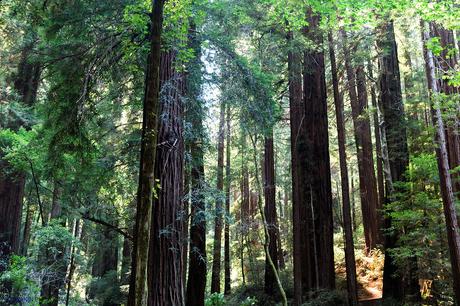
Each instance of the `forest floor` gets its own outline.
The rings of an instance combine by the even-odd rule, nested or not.
[[[356,251],[356,264],[358,283],[358,297],[360,301],[369,301],[381,299],[382,295],[383,279],[383,270],[384,256],[380,250],[372,250],[369,255],[367,255],[360,251]],[[336,272],[344,279],[346,279],[346,272],[344,264],[341,264],[336,267]]]

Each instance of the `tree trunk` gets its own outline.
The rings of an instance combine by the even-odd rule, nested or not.
[[[190,31],[190,47],[195,53],[194,58],[190,65],[188,78],[193,81],[187,82],[187,90],[191,105],[189,109],[191,127],[193,138],[190,145],[191,157],[191,222],[190,226],[189,267],[186,295],[186,306],[203,306],[204,304],[206,281],[206,232],[205,201],[203,189],[205,187],[204,166],[204,149],[203,145],[204,133],[203,121],[204,115],[203,106],[198,98],[200,93],[200,87],[195,80],[201,77],[201,68],[200,59],[201,49],[200,42],[196,36],[196,27],[192,23]]]
[[[349,185],[347,164],[346,143],[346,132],[344,120],[343,100],[339,92],[339,85],[334,47],[332,34],[330,31],[328,35],[332,78],[333,86],[335,109],[336,107],[336,115],[338,139],[340,166],[342,193],[343,222],[345,234],[345,254],[348,296],[350,305],[358,305],[356,268],[354,248],[352,224],[350,208]]]
[[[293,254],[294,286],[294,301],[295,305],[301,305],[303,301],[303,294],[311,288],[311,284],[308,278],[304,280],[303,275],[307,272],[303,272],[304,268],[308,271],[310,267],[310,257],[305,245],[306,225],[307,225],[305,203],[302,199],[302,187],[303,180],[301,180],[302,169],[300,161],[300,155],[304,148],[304,134],[303,130],[304,122],[303,118],[304,108],[301,73],[301,56],[294,50],[289,50],[288,59],[289,83],[290,116],[291,160],[292,182],[292,212],[293,234]],[[292,42],[293,38],[293,33],[288,34],[288,42]]]
[[[2,148],[0,148],[0,258],[5,259],[8,263],[7,259],[11,253],[19,254],[20,244],[20,232],[23,202],[25,184],[26,180],[25,174],[13,171],[10,166],[3,158]],[[16,91],[20,96],[22,104],[30,107],[35,103],[41,71],[39,63],[32,63],[30,60],[30,53],[33,49],[33,45],[29,44],[24,46],[21,54],[21,58],[18,67],[18,72],[15,78],[14,87]],[[15,118],[8,122],[5,128],[9,128],[13,130],[17,130],[22,126],[27,125],[27,123]],[[0,272],[1,272],[3,265],[0,265]]]
[[[160,187],[157,197],[153,200],[152,213],[152,222],[150,235],[148,280],[149,284],[149,297],[148,304],[153,306],[172,305],[184,305],[185,301],[184,295],[182,250],[184,241],[182,236],[183,232],[182,228],[184,215],[183,206],[183,171],[184,151],[183,128],[182,123],[183,113],[182,96],[184,92],[183,74],[175,71],[176,59],[176,51],[167,51],[162,53],[160,63],[160,117],[157,140],[157,151],[155,165],[155,177],[159,179]]]
[[[455,47],[454,35],[452,30],[447,30],[440,25],[432,21],[430,25],[432,36],[440,38],[440,43],[443,50],[438,58],[434,61],[440,71],[442,71],[441,75],[437,77],[437,87],[440,93],[448,95],[456,95],[460,94],[460,88],[449,84],[448,79],[444,79],[443,76],[447,76],[450,70],[457,66],[458,62],[456,56],[451,55],[451,49]],[[450,168],[451,169],[457,168],[460,164],[460,143],[459,130],[460,126],[459,121],[460,111],[460,106],[457,102],[449,113],[443,115],[448,118],[444,124],[446,135],[446,144]],[[458,171],[452,174],[452,186],[454,194],[460,197],[460,178]]]
[[[216,200],[215,221],[214,235],[213,256],[211,283],[211,293],[219,293],[220,291],[221,260],[222,238],[222,225],[223,205],[221,195],[219,194]],[[225,133],[224,129],[225,123],[225,105],[222,101],[221,104],[218,137],[218,149],[217,147],[218,154],[217,177],[217,184],[216,188],[218,192],[223,192],[224,186],[224,147]]]
[[[160,103],[159,99],[160,87],[160,66],[161,38],[163,23],[163,14],[164,0],[153,0],[153,5],[151,19],[151,41],[145,85],[145,93],[143,107],[143,120],[141,146],[138,197],[132,256],[131,278],[129,291],[128,306],[146,305],[147,301],[148,291],[147,284],[148,256],[150,236],[151,213],[155,186],[155,178],[154,174],[158,124],[158,115]]]
[[[231,125],[231,115],[230,108],[228,105],[227,110],[227,117],[226,121],[227,125],[226,132],[226,167],[225,172],[226,178],[225,185],[225,212],[226,216],[225,219],[224,242],[224,294],[228,296],[231,292],[231,278],[230,255],[230,226],[229,222],[230,212],[230,200],[231,178],[231,160],[230,162],[231,155],[231,133],[230,129]]]
[[[388,155],[388,165],[392,182],[405,180],[403,176],[409,162],[409,155],[408,151],[404,109],[402,99],[402,94],[396,44],[393,23],[391,20],[383,26],[382,38],[378,43],[382,54],[380,60],[381,73],[380,78],[380,98],[383,111],[384,125]],[[383,297],[387,298],[391,297],[397,300],[403,300],[404,295],[407,293],[416,295],[419,291],[418,284],[418,280],[414,274],[407,280],[407,284],[403,282],[402,277],[395,274],[398,270],[393,255],[388,251],[395,247],[398,239],[398,234],[395,230],[387,234],[385,240],[385,257],[383,283]],[[385,219],[385,228],[390,229],[392,225],[391,217],[388,214]],[[410,265],[414,265],[413,258],[410,261]],[[409,292],[404,292],[407,287]]]
[[[44,253],[40,254],[41,262],[44,262],[47,269],[47,273],[44,278],[42,284],[40,300],[42,301],[46,301],[46,305],[53,306],[57,306],[59,302],[59,291],[63,288],[67,269],[67,262],[65,258],[66,246],[62,244],[55,245],[56,241],[54,238],[50,243],[54,244],[44,246],[43,251]],[[58,182],[55,182],[53,192],[51,213],[50,216],[50,220],[58,220],[62,218],[61,195],[61,188]],[[65,220],[60,220],[61,225],[65,226]],[[50,253],[49,249],[55,249]]]
[[[382,147],[381,143],[380,120],[379,116],[381,116],[377,102],[377,96],[376,91],[375,84],[373,84],[374,80],[372,65],[371,59],[369,60],[367,69],[371,83],[371,98],[373,110],[374,131],[375,135],[376,147],[377,182],[378,190],[378,210],[377,214],[379,219],[378,220],[378,224],[379,242],[383,243],[384,239],[381,231],[383,224],[383,217],[380,212],[383,208],[384,201],[385,197],[385,191],[383,169]]]
[[[275,269],[278,270],[278,247],[276,201],[275,197],[276,193],[274,154],[273,137],[273,130],[269,135],[265,137],[264,154],[264,189],[265,205],[264,210],[266,221],[267,230],[269,237],[268,251]],[[276,278],[272,267],[268,258],[266,258],[265,265],[265,292],[270,295],[273,296],[277,287]]]
[[[370,124],[367,114],[367,93],[364,72],[362,64],[357,66],[356,74],[351,62],[350,49],[345,31],[341,30],[343,41],[345,64],[348,81],[348,88],[352,110],[352,114],[356,147],[357,152],[361,201],[362,215],[366,245],[366,250],[369,251],[376,247],[378,239],[377,209],[378,205],[378,199],[373,157]]]
[[[24,174],[20,173],[0,173],[0,258],[5,259],[7,263],[9,255],[13,253],[17,254],[19,250],[20,230],[20,225],[22,210],[22,203],[24,194],[25,178]],[[9,168],[8,164],[0,159],[0,166],[1,170]],[[1,270],[3,265],[0,265],[0,272]]]
[[[313,288],[335,289],[334,253],[333,248],[333,229],[332,196],[330,167],[326,87],[325,80],[325,74],[324,55],[322,51],[310,50],[304,53],[303,89],[304,95],[304,112],[306,150],[301,161],[306,173],[306,192],[305,197],[307,205],[311,211],[311,230],[313,246],[309,251],[313,260],[311,270]],[[305,36],[317,45],[322,45],[322,35],[319,27],[320,17],[309,10],[307,19],[309,26],[305,30]]]
[[[35,209],[33,205],[29,202],[27,206],[26,218],[25,221],[23,233],[21,243],[21,248],[20,252],[22,256],[27,256],[27,253],[30,241],[31,235],[31,229],[33,221],[33,219],[35,215]]]
[[[445,130],[441,111],[439,104],[435,104],[433,96],[438,95],[440,91],[436,77],[434,58],[432,52],[425,47],[424,49],[428,82],[432,95],[431,104],[432,118],[434,126],[436,126],[436,141],[438,145],[436,149],[441,189],[446,226],[453,280],[453,290],[455,297],[456,303],[460,305],[460,235],[455,204],[455,200],[451,178],[446,140]],[[425,41],[429,39],[429,35],[424,31]]]

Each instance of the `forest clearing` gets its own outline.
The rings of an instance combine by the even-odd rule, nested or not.
[[[0,305],[205,306],[291,305],[296,306],[375,305],[460,305],[460,2],[453,0],[0,0]]]

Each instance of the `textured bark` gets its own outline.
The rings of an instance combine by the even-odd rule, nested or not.
[[[22,209],[22,203],[24,194],[25,176],[21,173],[6,173],[3,171],[9,169],[8,164],[4,161],[0,160],[0,168],[2,169],[0,172],[0,256],[5,259],[12,253],[18,253],[19,249],[20,231],[20,225]]]
[[[304,206],[301,197],[302,182],[300,178],[302,168],[300,163],[299,156],[303,148],[304,138],[304,133],[302,129],[304,116],[303,105],[301,70],[301,55],[294,50],[290,50],[288,56],[289,86],[290,117],[291,159],[292,183],[292,211],[293,233],[293,258],[294,280],[294,301],[295,305],[301,305],[304,292],[310,289],[311,285],[308,278],[306,283],[304,283],[302,268],[309,269],[309,254],[305,249],[305,241],[304,236],[306,232],[305,228],[306,222],[306,212],[303,208]],[[288,42],[292,41],[293,37],[291,33],[288,37]]]
[[[357,286],[356,268],[353,235],[350,207],[349,186],[346,147],[346,132],[344,118],[343,100],[339,92],[339,85],[336,60],[332,34],[330,31],[328,35],[329,46],[329,50],[333,88],[338,138],[339,152],[340,166],[342,194],[343,222],[345,234],[345,256],[346,266],[347,284],[349,304],[352,305],[358,305]]]
[[[409,157],[407,142],[407,135],[405,123],[405,117],[402,96],[400,74],[398,63],[397,50],[393,24],[391,21],[382,26],[382,38],[378,41],[379,47],[382,52],[380,60],[381,73],[379,82],[380,84],[380,100],[383,112],[384,125],[388,158],[389,174],[392,182],[400,181],[404,180],[403,175],[408,165]],[[387,298],[391,297],[397,300],[402,300],[405,294],[417,294],[418,280],[415,275],[412,275],[404,282],[402,277],[396,275],[397,269],[395,259],[388,250],[395,247],[398,239],[398,234],[395,230],[386,235],[385,242],[385,257],[383,283],[383,297]],[[390,216],[386,215],[384,228],[390,229],[392,221]],[[414,263],[411,259],[409,264],[413,265]]]
[[[273,135],[273,131],[265,138],[264,151],[264,191],[265,205],[264,210],[268,235],[269,235],[269,242],[268,249],[271,260],[275,269],[278,270],[278,231],[276,207],[275,167],[274,156]],[[268,258],[265,259],[265,292],[270,295],[274,295],[277,287],[276,277]]]
[[[190,113],[188,113],[190,120],[193,138],[190,145],[191,157],[191,219],[190,230],[189,265],[186,295],[186,306],[203,306],[204,302],[206,282],[206,234],[205,201],[203,191],[205,180],[204,173],[203,120],[204,116],[202,102],[198,99],[200,92],[200,87],[198,84],[198,78],[201,78],[201,70],[200,57],[201,51],[200,42],[196,36],[196,27],[192,23],[190,31],[190,48],[195,51],[195,56],[191,63],[188,76],[187,89],[192,105],[189,109]]]
[[[460,305],[460,235],[455,204],[455,200],[450,171],[446,134],[442,114],[439,105],[434,105],[432,96],[431,108],[433,124],[436,128],[436,141],[438,145],[436,149],[441,189],[446,226],[453,280],[453,290],[455,297],[456,303]],[[424,50],[426,65],[426,70],[429,87],[433,96],[441,92],[436,77],[436,69],[432,52],[425,47]],[[429,40],[429,35],[425,31],[424,36],[424,40]]]
[[[378,240],[378,232],[377,215],[378,199],[373,157],[370,123],[367,113],[368,106],[367,103],[367,92],[363,65],[358,65],[355,73],[352,63],[349,50],[350,48],[345,31],[341,31],[344,44],[343,43],[344,50],[345,64],[348,81],[348,88],[352,110],[352,115],[356,147],[358,160],[359,180],[362,212],[364,230],[367,252],[375,248]]]
[[[230,254],[230,225],[228,221],[230,216],[230,200],[231,178],[231,160],[230,162],[231,154],[231,135],[230,131],[231,123],[231,115],[230,108],[228,105],[227,109],[226,128],[226,161],[225,174],[226,178],[225,185],[225,212],[226,216],[225,220],[224,239],[224,294],[228,296],[231,292],[231,277]]]
[[[215,220],[214,234],[213,257],[211,281],[211,293],[220,292],[221,259],[222,239],[222,228],[223,222],[222,218],[223,214],[223,207],[222,198],[219,196],[216,201]],[[218,154],[217,175],[217,184],[216,188],[218,192],[223,192],[224,186],[224,147],[225,133],[224,129],[225,123],[225,107],[224,103],[221,103],[218,137],[218,146],[217,150]]]
[[[143,120],[141,144],[138,198],[136,213],[136,218],[132,256],[131,280],[129,289],[128,306],[146,305],[147,301],[148,291],[147,285],[148,257],[150,235],[151,214],[155,182],[155,178],[154,174],[157,137],[158,115],[160,103],[159,99],[160,87],[160,78],[159,74],[160,68],[161,38],[163,23],[163,14],[164,0],[153,0],[153,5],[151,18],[150,51],[146,76],[143,109]]]
[[[327,105],[324,57],[323,52],[318,50],[309,50],[304,53],[303,82],[306,146],[305,159],[301,160],[302,165],[305,169],[306,187],[305,203],[311,211],[311,234],[314,248],[310,248],[310,253],[315,260],[311,272],[313,288],[331,289],[335,288],[334,256],[333,247],[333,231],[332,198],[329,149]],[[320,17],[313,14],[310,9],[307,18],[309,26],[305,30],[305,36],[318,45],[322,45],[322,35],[319,27]]]
[[[374,129],[375,136],[376,142],[376,156],[377,160],[376,162],[378,194],[378,215],[379,242],[383,243],[384,239],[381,231],[383,224],[383,216],[379,211],[381,211],[383,207],[385,196],[385,190],[383,168],[382,148],[381,143],[380,120],[380,115],[379,110],[377,102],[377,97],[375,85],[371,83],[371,96],[372,106],[374,109],[373,113]],[[372,62],[369,60],[367,69],[368,71],[370,81],[373,82],[374,77],[373,75]]]
[[[20,173],[13,170],[3,158],[3,154],[0,147],[0,257],[6,258],[12,253],[19,253],[20,243],[20,231],[24,191],[26,178],[24,173]],[[15,77],[14,88],[19,95],[22,103],[26,106],[31,106],[35,103],[38,87],[40,75],[40,64],[31,62],[30,54],[34,45],[25,45],[21,53],[21,57],[18,68],[18,72]],[[22,126],[27,125],[27,122],[23,122],[17,118],[13,118],[7,122],[6,128],[17,130]],[[0,265],[0,272],[2,268]]]
[[[443,50],[439,56],[434,61],[435,66],[440,72],[440,76],[436,77],[438,92],[448,95],[456,95],[460,94],[460,88],[452,86],[442,76],[448,74],[449,70],[453,69],[458,64],[457,57],[450,55],[449,57],[450,52],[455,46],[454,34],[452,30],[447,30],[437,23],[431,22],[430,25],[431,32],[433,37],[438,37]],[[460,165],[460,142],[459,131],[460,125],[459,121],[460,111],[460,105],[456,103],[453,114],[451,109],[449,114],[444,114],[447,118],[446,122],[444,122],[444,126],[446,133],[446,143],[450,169],[454,169]],[[460,197],[460,177],[457,171],[452,176],[453,190],[457,197]]]
[[[151,233],[150,234],[148,279],[149,285],[149,295],[148,304],[153,306],[170,305],[185,305],[185,300],[183,278],[183,261],[182,257],[183,243],[183,218],[185,218],[183,207],[183,165],[184,159],[183,120],[183,111],[182,98],[184,91],[184,83],[183,74],[176,71],[176,51],[162,52],[160,63],[160,116],[157,140],[157,149],[155,165],[155,178],[159,179],[160,188],[157,197],[153,200]]]

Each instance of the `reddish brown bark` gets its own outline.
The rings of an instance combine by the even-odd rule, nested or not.
[[[203,123],[204,113],[202,104],[198,98],[200,93],[200,88],[199,83],[195,81],[201,77],[201,66],[200,59],[201,49],[200,42],[196,35],[196,26],[192,23],[189,32],[189,41],[190,47],[195,53],[194,57],[190,64],[187,77],[187,92],[191,104],[187,114],[189,118],[193,137],[190,142],[191,162],[191,210],[189,258],[189,264],[186,294],[186,306],[203,306],[205,298],[206,276],[206,233],[205,202],[203,190],[205,184],[204,169],[204,151],[203,142],[204,132]]]
[[[306,147],[305,158],[301,162],[306,171],[305,179],[306,191],[305,195],[306,205],[311,212],[311,228],[312,244],[309,249],[312,258],[310,275],[312,280],[313,288],[331,289],[335,288],[334,254],[333,249],[333,230],[332,197],[329,151],[328,123],[324,55],[322,51],[316,50],[309,50],[304,53],[303,82]],[[319,28],[320,17],[309,10],[307,20],[309,25],[304,34],[309,39],[316,45],[322,45],[322,34]]]
[[[21,221],[22,203],[24,192],[25,178],[24,174],[18,173],[5,173],[9,168],[6,162],[0,160],[0,167],[2,170],[0,174],[0,257],[7,256],[12,253],[18,253],[19,249],[20,219]]]
[[[346,143],[346,132],[344,119],[343,100],[339,92],[339,85],[336,60],[332,34],[330,31],[328,35],[329,47],[329,52],[331,64],[331,69],[333,88],[338,137],[339,152],[342,194],[343,221],[345,234],[345,256],[347,281],[348,297],[350,305],[358,305],[356,267],[355,258],[353,236],[349,190],[349,184],[347,164]]]
[[[453,287],[456,303],[460,303],[460,235],[455,204],[455,200],[452,183],[449,164],[446,134],[441,111],[439,105],[435,106],[432,98],[431,108],[433,124],[436,126],[436,140],[438,145],[436,149],[440,181],[444,212],[451,264],[453,280]],[[440,93],[440,90],[436,76],[436,71],[433,53],[425,47],[424,49],[425,53],[426,70],[429,87],[433,96]],[[429,40],[429,35],[424,32],[424,40]]]
[[[304,114],[301,72],[301,55],[294,50],[290,50],[288,56],[289,86],[291,144],[291,160],[292,182],[292,211],[293,233],[293,248],[294,290],[294,301],[295,305],[301,305],[304,293],[312,287],[308,278],[304,284],[303,274],[304,275],[302,267],[309,268],[309,254],[306,250],[304,235],[307,232],[305,228],[306,224],[306,212],[303,208],[302,193],[301,195],[302,182],[300,178],[302,169],[299,158],[302,150],[304,141],[303,122],[303,112]],[[293,37],[292,32],[288,37],[288,42],[292,41]]]
[[[369,60],[367,69],[368,71],[370,81],[372,84],[370,85],[371,91],[371,98],[373,110],[374,131],[375,135],[376,143],[376,165],[377,175],[378,197],[378,205],[377,207],[379,211],[377,212],[379,225],[378,228],[379,238],[379,242],[383,243],[384,239],[381,231],[383,224],[383,217],[381,211],[383,207],[385,196],[385,190],[383,168],[382,148],[381,143],[380,121],[379,114],[379,110],[377,102],[377,97],[375,85],[373,79],[374,79],[373,75],[372,62]]]
[[[269,136],[265,137],[264,152],[264,192],[265,204],[264,211],[268,235],[269,235],[269,239],[268,252],[275,269],[278,270],[278,241],[277,218],[275,197],[276,193],[275,176],[274,148],[273,143],[273,132]],[[277,287],[277,282],[275,274],[268,258],[266,258],[265,269],[265,292],[270,295],[274,295]]]
[[[7,256],[12,253],[19,253],[21,219],[25,184],[26,178],[24,173],[20,173],[11,168],[7,161],[3,160],[3,154],[0,147],[0,257]],[[35,102],[38,88],[41,69],[39,63],[32,62],[30,56],[33,46],[29,44],[23,47],[17,73],[15,77],[14,87],[21,99],[21,103],[27,106],[32,106]],[[16,130],[28,123],[14,118],[8,121],[6,128]]]
[[[363,65],[358,65],[355,72],[352,64],[346,32],[342,30],[341,32],[344,43],[344,50],[345,64],[348,81],[348,88],[352,110],[352,114],[356,147],[358,159],[359,180],[362,212],[364,230],[367,252],[375,248],[378,240],[378,232],[377,215],[378,201],[376,181],[374,167],[370,123],[367,113],[368,106],[367,103],[367,92]]]
[[[184,83],[183,74],[176,71],[176,51],[162,52],[160,63],[160,116],[157,140],[157,151],[155,165],[155,177],[159,180],[160,188],[157,192],[157,197],[153,199],[151,232],[150,234],[148,278],[149,282],[149,293],[148,304],[153,306],[168,305],[185,305],[183,278],[183,260],[182,256],[183,244],[183,218],[185,218],[183,208],[183,171],[184,151],[183,128],[182,122],[183,112],[182,97],[184,93]]]
[[[436,57],[434,63],[441,75],[437,78],[437,87],[440,93],[443,93],[447,95],[456,95],[460,94],[460,88],[449,85],[448,79],[443,78],[443,76],[448,76],[449,71],[455,67],[458,63],[456,56],[449,55],[455,46],[454,34],[452,30],[448,30],[436,23],[432,22],[430,25],[432,36],[440,38],[440,44],[443,49],[440,55]],[[450,169],[454,169],[460,165],[460,143],[459,130],[460,126],[459,121],[460,112],[459,114],[460,105],[456,104],[447,114],[443,114],[448,118],[444,124],[446,132],[446,143]],[[460,177],[458,173],[452,175],[453,190],[460,198]]]
[[[225,218],[224,241],[224,294],[228,296],[231,292],[231,278],[230,255],[230,226],[229,222],[230,212],[230,200],[231,178],[231,160],[230,162],[231,154],[231,136],[230,132],[231,122],[231,117],[230,108],[228,105],[227,109],[226,130],[226,163],[225,174],[226,178],[225,185],[225,212],[226,216]]]
[[[402,98],[401,81],[398,63],[397,50],[393,22],[391,21],[386,23],[382,27],[382,37],[378,43],[381,51],[380,62],[381,73],[379,82],[380,84],[380,101],[382,109],[384,122],[384,128],[386,135],[386,141],[388,156],[389,175],[392,182],[403,181],[405,172],[409,162],[409,156],[407,142],[407,133],[406,129],[404,108]],[[405,295],[411,295],[416,296],[420,294],[416,269],[416,260],[415,256],[409,259],[409,273],[404,279],[397,275],[398,269],[393,254],[388,251],[395,247],[398,240],[398,234],[397,229],[388,233],[385,238],[385,257],[383,283],[383,298],[393,298],[397,300],[402,300]],[[387,229],[392,229],[392,221],[390,215],[386,215],[384,227]]]
[[[219,195],[216,201],[214,237],[213,256],[211,283],[211,293],[220,292],[221,257],[222,240],[223,210],[223,205],[221,196]],[[225,107],[224,103],[221,103],[218,138],[218,149],[217,147],[218,154],[217,177],[217,184],[216,188],[218,192],[223,192],[224,186],[224,141],[225,137],[224,133],[225,119]]]
[[[143,120],[141,144],[139,180],[138,197],[132,256],[131,280],[129,289],[128,306],[144,305],[147,303],[148,291],[147,285],[148,255],[150,235],[151,214],[155,184],[155,159],[157,139],[158,120],[158,116],[160,105],[159,95],[160,91],[160,67],[161,39],[163,24],[163,16],[164,0],[153,0],[153,4],[151,17],[150,50],[146,75],[143,109]]]

